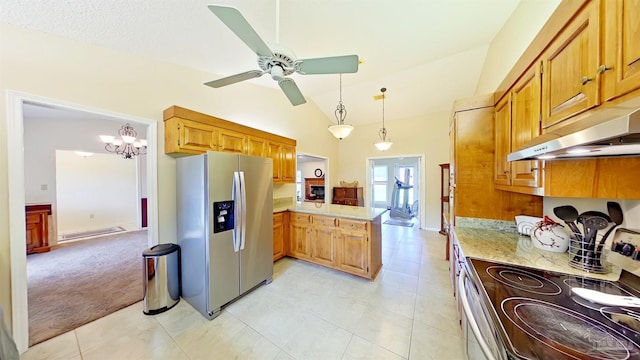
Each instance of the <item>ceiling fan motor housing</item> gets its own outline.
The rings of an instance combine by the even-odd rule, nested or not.
[[[279,47],[272,46],[272,48],[277,48],[277,50],[273,52],[273,57],[267,56],[262,56],[258,57],[258,64],[261,69],[266,72],[272,74],[272,77],[276,80],[280,80],[282,77],[290,75],[295,72],[295,56],[286,49],[282,49]],[[273,71],[272,73],[274,67],[278,67],[283,70],[281,75],[279,70],[276,70],[275,75]],[[274,76],[278,76],[280,78],[275,78]]]

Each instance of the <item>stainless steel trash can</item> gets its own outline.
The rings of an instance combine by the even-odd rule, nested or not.
[[[143,313],[147,315],[154,315],[169,310],[179,302],[180,298],[180,247],[176,244],[167,243],[154,246],[142,252],[143,260],[143,271],[144,275],[143,284],[144,289],[143,308]]]

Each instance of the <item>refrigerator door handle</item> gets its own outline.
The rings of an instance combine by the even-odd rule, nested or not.
[[[234,202],[234,221],[235,221],[233,233],[233,242],[234,252],[239,252],[240,248],[241,239],[242,233],[242,226],[241,228],[242,219],[240,206],[242,195],[241,183],[241,179],[239,173],[237,170],[234,174],[232,194],[232,199]]]
[[[246,212],[247,214],[246,207],[246,190],[244,172],[240,170],[241,196],[241,219],[242,217],[241,228],[242,226],[241,235],[240,250],[243,250],[245,246],[246,236]]]

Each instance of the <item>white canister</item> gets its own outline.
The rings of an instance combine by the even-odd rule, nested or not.
[[[563,230],[563,226],[559,224],[540,221],[536,225],[531,231],[531,240],[534,246],[540,249],[555,252],[566,252],[568,249],[570,240],[570,236]]]

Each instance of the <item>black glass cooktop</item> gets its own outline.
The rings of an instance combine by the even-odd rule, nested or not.
[[[580,287],[603,292],[608,294],[640,297],[640,280],[632,274],[626,273],[621,281],[606,281],[518,266],[494,263],[475,259],[468,259],[475,278],[480,280],[486,299],[492,304],[494,321],[500,324],[500,334],[511,355],[523,359],[640,359],[640,308],[613,307],[594,303],[579,297],[571,291],[571,287]]]

